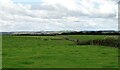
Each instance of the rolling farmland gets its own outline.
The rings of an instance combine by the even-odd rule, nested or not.
[[[102,39],[103,39],[110,36],[106,35],[64,35],[60,35],[56,36],[3,36],[3,43],[2,41],[3,47],[3,54],[2,52],[3,58],[3,68],[117,68],[118,66],[118,48],[110,47],[106,46],[88,45],[76,45],[74,42],[64,39],[65,37],[73,39],[87,40]],[[117,37],[116,35],[115,37]]]

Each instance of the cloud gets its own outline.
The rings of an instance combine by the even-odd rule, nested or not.
[[[0,3],[0,15],[2,15],[1,18],[2,25],[0,25],[3,29],[0,31],[29,31],[29,30],[33,31],[38,30],[36,31],[45,30],[54,30],[52,31],[61,30],[95,30],[112,29],[117,30],[117,20],[118,6],[116,2],[117,1],[109,0],[40,0],[36,2],[31,2],[31,0],[26,1],[22,0],[22,1],[19,0],[18,2],[15,0],[2,0]]]

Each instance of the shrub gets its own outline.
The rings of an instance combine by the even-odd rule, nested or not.
[[[98,39],[94,40],[84,41],[77,40],[76,39],[75,44],[80,45],[100,45],[104,46],[117,47],[119,48],[120,46],[120,39],[118,38],[112,37],[108,37],[104,39]]]

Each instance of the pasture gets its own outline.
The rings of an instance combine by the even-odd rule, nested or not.
[[[90,40],[99,39],[103,39],[109,36],[101,35],[68,35],[66,36],[62,35],[60,36],[3,36],[2,42],[3,46],[2,48],[3,52],[2,54],[3,56],[3,68],[118,68],[118,48],[102,46],[90,45],[77,45],[72,42],[73,41],[65,40],[64,37],[72,38],[73,39]]]

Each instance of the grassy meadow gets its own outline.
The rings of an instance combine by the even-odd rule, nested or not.
[[[0,35],[0,69],[2,69],[2,35]]]
[[[99,39],[103,39],[109,36],[101,35],[70,35],[66,36],[62,35],[60,36],[3,36],[3,41],[2,39],[3,48],[2,46],[3,51],[2,56],[3,54],[3,68],[118,68],[118,48],[102,46],[90,45],[77,45],[73,43],[75,42],[69,41],[64,39],[64,37],[72,38],[73,39],[88,40]]]

